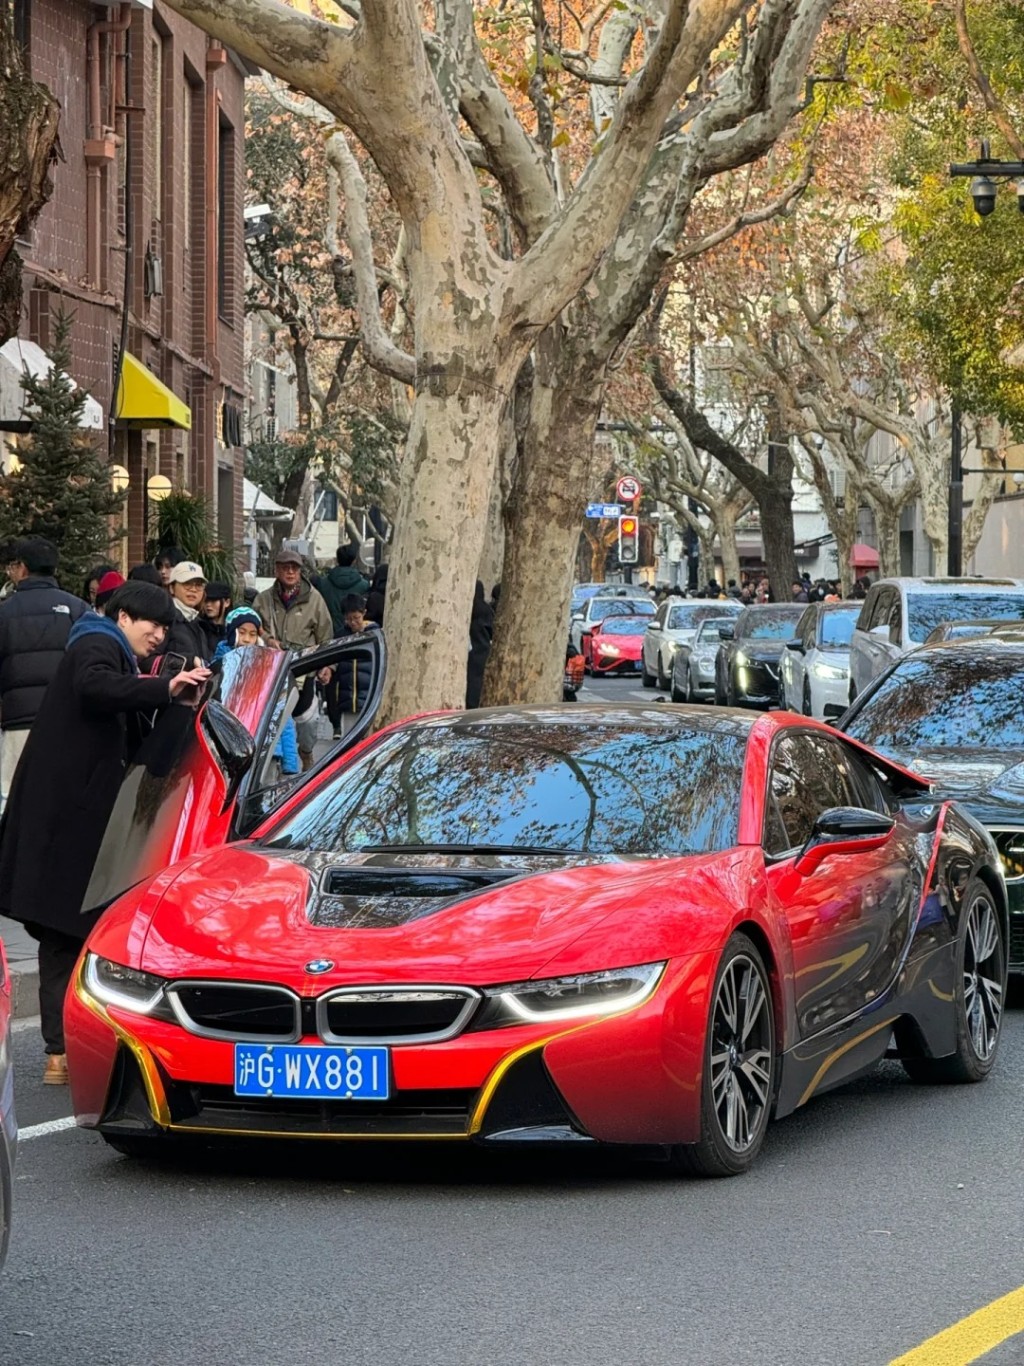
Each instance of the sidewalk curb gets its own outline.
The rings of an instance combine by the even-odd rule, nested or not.
[[[13,964],[10,972],[12,1001],[12,1019],[28,1018],[39,1014],[39,976],[37,968],[21,968]]]

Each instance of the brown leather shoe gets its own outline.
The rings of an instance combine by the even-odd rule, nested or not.
[[[308,771],[314,766],[314,752],[311,750],[306,750],[300,749],[301,770],[304,772]]]
[[[42,1080],[44,1085],[66,1085],[68,1081],[68,1069],[65,1054],[55,1054],[48,1056]]]

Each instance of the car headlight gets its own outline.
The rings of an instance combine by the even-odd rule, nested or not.
[[[521,982],[489,988],[484,991],[485,1004],[470,1027],[479,1030],[524,1023],[544,1023],[613,1014],[639,1005],[651,996],[660,979],[666,965],[663,961],[638,966],[545,980]]]
[[[599,653],[611,656],[619,656],[621,652],[618,646],[602,642],[598,646]]]
[[[738,650],[734,657],[735,664],[740,667],[748,667],[751,663],[750,657],[746,653],[741,650]]]
[[[94,998],[105,1004],[136,1013],[150,1016],[155,1015],[170,1019],[174,1018],[163,995],[167,979],[122,965],[89,952],[86,958],[84,978],[86,988]]]
[[[823,661],[817,660],[811,665],[811,672],[820,679],[841,680],[847,677],[848,670],[840,666],[829,664]]]

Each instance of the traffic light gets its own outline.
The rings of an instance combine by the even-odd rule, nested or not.
[[[619,524],[618,555],[620,563],[624,565],[630,565],[637,564],[639,560],[639,523],[637,517],[631,515],[620,517]]]

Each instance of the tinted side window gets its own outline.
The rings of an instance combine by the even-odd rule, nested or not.
[[[782,736],[774,747],[769,783],[765,844],[768,854],[777,854],[802,846],[811,837],[815,820],[823,812],[833,807],[859,805],[843,747],[839,742],[806,733]]]
[[[875,613],[878,603],[880,589],[871,589],[868,593],[857,621],[857,630],[868,631],[874,623]]]
[[[793,633],[794,638],[800,638],[806,649],[814,645],[814,630],[815,612],[813,608],[808,608],[798,620]]]
[[[897,645],[901,643],[902,631],[902,599],[898,590],[893,590],[892,599],[889,605],[888,620],[890,627],[890,642]]]
[[[856,796],[855,804],[865,809],[888,815],[893,811],[893,800],[883,781],[872,767],[856,753],[843,746],[850,777]]]

